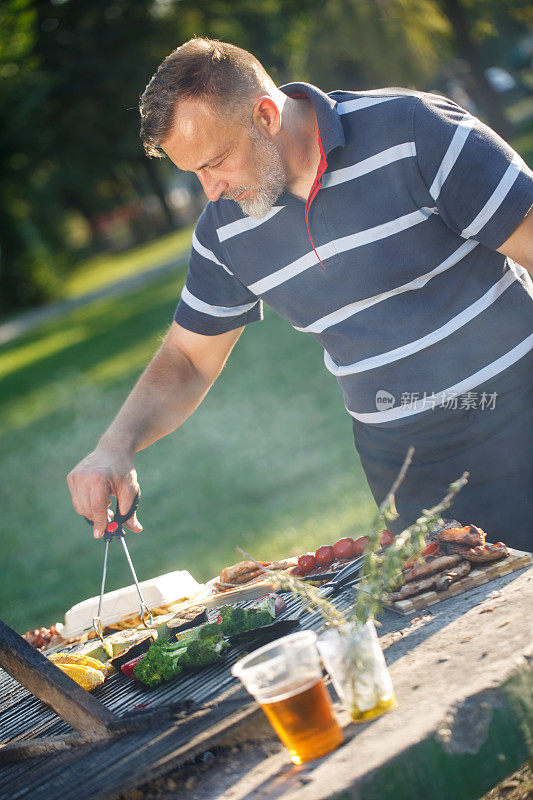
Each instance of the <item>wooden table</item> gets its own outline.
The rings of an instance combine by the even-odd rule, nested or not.
[[[339,715],[345,725],[346,745],[319,761],[298,768],[289,764],[284,750],[276,746],[260,710],[249,720],[240,740],[263,739],[256,752],[249,745],[243,754],[231,756],[195,780],[193,790],[171,793],[174,799],[227,800],[327,800],[475,800],[515,770],[533,754],[533,571],[530,567],[432,607],[412,617],[399,617],[387,611],[383,618],[380,636],[397,695],[398,709],[364,725],[353,725],[346,714]],[[276,752],[264,758],[265,744]]]
[[[339,716],[345,730],[346,744],[328,756],[302,768],[291,765],[258,707],[241,688],[236,686],[211,705],[180,721],[165,719],[142,734],[128,734],[121,738],[78,746],[68,753],[49,754],[43,767],[43,757],[26,759],[20,780],[21,798],[78,798],[81,779],[86,797],[104,800],[165,774],[187,758],[219,746],[227,748],[212,761],[213,768],[194,777],[193,786],[176,787],[170,796],[175,800],[327,800],[475,800],[525,762],[533,750],[533,567],[529,567],[452,598],[408,618],[385,611],[380,634],[399,704],[397,709],[365,725],[354,725],[343,711]],[[3,772],[0,766],[0,796]]]

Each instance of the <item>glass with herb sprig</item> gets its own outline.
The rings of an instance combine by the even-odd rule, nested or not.
[[[319,637],[318,646],[323,661],[341,701],[353,720],[357,723],[371,719],[395,707],[396,701],[392,684],[375,628],[375,621],[388,593],[393,590],[401,579],[401,571],[406,561],[424,549],[427,535],[442,523],[441,513],[449,508],[455,496],[468,481],[467,472],[449,486],[446,496],[434,507],[423,510],[416,522],[397,535],[389,546],[382,548],[380,542],[383,529],[398,516],[395,504],[395,494],[408,469],[414,450],[410,448],[396,481],[380,507],[370,533],[361,568],[361,577],[356,586],[352,605],[344,614],[316,588],[293,575],[263,568],[265,572],[275,575],[282,587],[300,597],[305,607],[322,615],[326,629]]]
[[[394,708],[397,704],[391,680],[373,621],[369,619],[363,626],[350,621],[341,627],[329,628],[319,637],[317,645],[323,662],[332,680],[338,696],[354,722],[364,722]]]

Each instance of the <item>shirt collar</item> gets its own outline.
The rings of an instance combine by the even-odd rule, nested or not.
[[[334,148],[345,145],[345,137],[340,117],[336,109],[338,103],[320,89],[311,84],[294,82],[279,87],[281,91],[291,97],[307,97],[312,104],[316,113],[320,136],[325,155],[329,154]]]

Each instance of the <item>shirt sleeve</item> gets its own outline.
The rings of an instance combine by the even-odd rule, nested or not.
[[[519,155],[489,127],[447,98],[428,94],[419,97],[414,117],[414,135],[419,169],[425,184],[440,216],[449,227],[464,238],[472,238],[492,249],[500,247],[516,229],[533,204],[533,174]]]
[[[223,259],[223,254],[217,245],[216,228],[210,212],[210,204],[208,204],[197,224],[193,237],[188,274],[174,318],[177,323],[188,330],[205,335],[217,335],[262,319],[262,302],[242,282],[235,277]]]

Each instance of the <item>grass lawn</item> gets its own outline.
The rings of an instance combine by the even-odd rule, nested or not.
[[[107,253],[88,259],[79,265],[65,277],[62,287],[61,299],[78,297],[93,290],[100,289],[126,278],[143,272],[147,272],[167,262],[178,260],[182,256],[188,255],[193,227],[193,225],[173,232],[158,239],[130,249],[122,253]]]
[[[183,567],[202,580],[212,577],[225,565],[239,560],[236,544],[263,559],[299,553],[342,536],[363,534],[372,518],[374,505],[353,448],[350,419],[343,408],[340,390],[324,368],[321,349],[312,338],[296,332],[284,321],[268,311],[265,321],[245,331],[219,381],[194,416],[180,430],[138,455],[135,461],[143,492],[139,515],[146,532],[130,537],[130,549],[140,580]],[[2,513],[0,606],[2,619],[19,631],[61,620],[66,608],[99,592],[104,543],[93,539],[88,525],[73,510],[65,480],[66,472],[91,449],[156,347],[170,321],[184,273],[179,271],[123,298],[118,305],[106,299],[84,307],[0,349],[0,506]],[[122,550],[113,546],[108,573],[108,590],[132,583]]]

